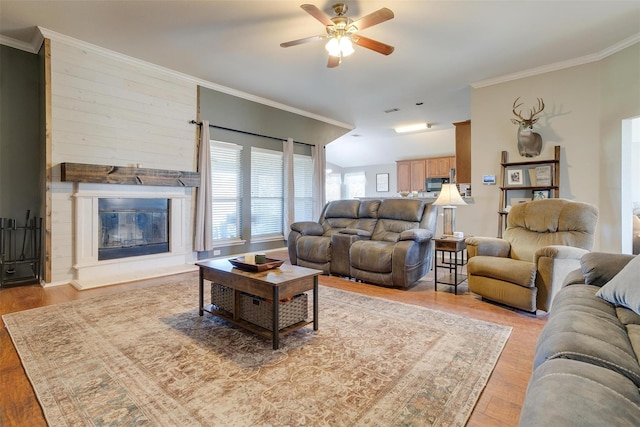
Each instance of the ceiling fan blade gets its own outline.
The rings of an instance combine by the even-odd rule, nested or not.
[[[328,16],[314,5],[308,4],[302,4],[300,7],[319,21],[325,26],[329,26],[334,25],[329,16]]]
[[[315,35],[317,36],[313,36],[295,40],[283,43],[279,45],[284,48],[298,45],[323,39],[325,37],[320,35]]]
[[[394,14],[389,8],[383,8],[371,13],[359,19],[352,24],[359,30],[361,30],[391,19],[394,18]]]
[[[359,46],[375,51],[384,55],[389,55],[394,51],[394,47],[377,41],[357,34],[357,35],[352,36],[352,41]]]
[[[336,67],[340,65],[340,58],[335,56],[329,55],[328,60],[327,66],[328,68],[332,68]]]

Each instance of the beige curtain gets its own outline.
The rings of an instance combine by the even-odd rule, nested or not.
[[[294,152],[294,144],[292,138],[289,138],[285,141],[283,141],[283,150],[284,166],[283,170],[284,196],[283,223],[283,232],[285,240],[287,239],[290,231],[290,225],[293,223],[295,214],[295,203],[294,180],[294,166],[293,162]]]
[[[204,120],[200,128],[200,138],[198,154],[198,171],[200,174],[200,186],[197,190],[196,207],[196,217],[194,235],[194,250],[199,251],[209,251],[213,249],[212,234],[212,199],[211,176],[211,165],[210,142],[209,122]]]
[[[325,150],[324,146],[314,145],[312,148],[313,170],[313,219],[319,219],[321,213],[325,203],[325,175],[326,163]]]

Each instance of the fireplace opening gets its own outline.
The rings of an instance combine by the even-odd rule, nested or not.
[[[169,199],[133,198],[99,198],[99,229],[98,260],[107,260],[169,252]]]

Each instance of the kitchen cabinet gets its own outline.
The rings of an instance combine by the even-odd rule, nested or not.
[[[427,177],[449,177],[450,169],[455,167],[455,157],[441,157],[437,158],[433,158],[427,159]]]
[[[435,177],[449,177],[449,173],[450,169],[455,167],[455,157],[449,156],[444,157],[416,159],[397,161],[397,191],[418,191],[422,192],[426,190],[425,186],[426,178]]]
[[[461,122],[453,123],[456,129],[456,155],[455,159],[456,177],[456,183],[471,183],[471,120]]]
[[[398,191],[425,191],[426,169],[426,163],[424,159],[417,159],[413,160],[397,161],[397,181]]]

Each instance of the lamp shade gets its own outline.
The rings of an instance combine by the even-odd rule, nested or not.
[[[450,206],[463,205],[467,204],[462,198],[455,184],[443,184],[439,195],[435,202],[432,204],[437,205]]]
[[[328,51],[331,56],[340,57],[341,51],[340,44],[337,38],[332,37],[327,43],[325,46],[326,50]]]

